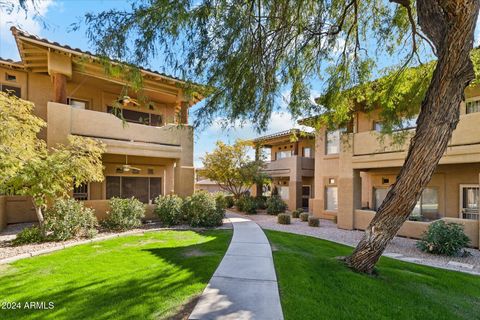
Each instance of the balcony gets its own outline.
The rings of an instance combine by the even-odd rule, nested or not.
[[[187,149],[192,147],[193,143],[192,128],[188,126],[180,127],[174,124],[170,124],[160,127],[155,127],[132,123],[126,123],[113,115],[108,113],[89,110],[77,109],[67,105],[49,102],[47,106],[47,142],[49,146],[53,146],[58,143],[65,143],[68,135],[76,135],[95,138],[104,142],[107,146],[107,153],[172,158],[180,158],[182,153],[182,149]]]
[[[314,158],[309,158],[298,156],[293,156],[284,158],[267,163],[263,171],[272,177],[286,177],[298,175],[298,176],[313,177],[314,167]]]
[[[403,144],[398,144],[392,143],[392,139],[387,136],[381,138],[379,133],[374,131],[368,131],[354,134],[353,141],[353,164],[354,168],[374,168],[398,166],[402,166],[406,155],[411,138],[407,138]],[[480,154],[480,113],[467,114],[462,115],[444,156],[440,162],[442,164],[477,162]],[[408,130],[413,136],[414,130]]]

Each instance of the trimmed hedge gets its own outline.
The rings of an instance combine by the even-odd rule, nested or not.
[[[243,196],[238,199],[236,203],[237,209],[248,214],[256,214],[257,212],[257,204],[256,199],[250,196]]]
[[[216,196],[204,191],[194,192],[194,194],[186,198],[183,203],[182,209],[185,215],[186,219],[192,227],[213,227],[222,225],[225,214],[225,207],[223,206],[221,201],[217,201]]]
[[[282,224],[286,225],[291,224],[291,216],[289,214],[281,213],[282,214],[278,214],[277,218],[277,222],[280,224]]]
[[[309,217],[308,218],[308,225],[312,227],[319,227],[319,218],[311,216]]]
[[[171,226],[178,225],[184,222],[185,218],[182,211],[183,199],[176,195],[168,195],[166,196],[160,196],[155,199],[155,205],[154,213],[158,216],[161,223],[166,226]]]
[[[295,218],[299,218],[300,214],[304,212],[305,211],[301,208],[299,208],[295,210],[292,213],[292,217]]]
[[[299,216],[300,220],[306,222],[304,221],[308,221],[309,215],[309,213],[305,212],[301,213]]]
[[[141,220],[145,215],[145,205],[137,199],[133,197],[128,199],[114,198],[110,199],[109,203],[110,205],[110,209],[107,213],[107,218],[102,223],[104,227],[111,230],[120,231],[132,229],[137,227],[142,224]]]

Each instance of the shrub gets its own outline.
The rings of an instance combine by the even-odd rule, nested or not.
[[[159,218],[161,223],[166,226],[172,226],[180,224],[184,221],[184,218],[182,209],[183,199],[176,195],[168,195],[166,196],[160,196],[155,199],[155,207],[154,212]]]
[[[308,218],[308,225],[312,227],[319,227],[319,218],[311,216],[309,217]]]
[[[277,222],[280,224],[290,224],[291,222],[291,217],[290,215],[285,213],[280,213],[282,214],[278,214],[277,218]]]
[[[217,202],[214,195],[212,195],[204,191],[200,191],[185,199],[182,208],[187,220],[192,227],[212,227],[221,225],[225,214],[225,208],[220,206]]]
[[[300,214],[304,212],[305,211],[301,208],[299,208],[295,210],[292,213],[292,217],[295,218],[299,218]]]
[[[257,209],[263,210],[267,209],[267,198],[264,196],[257,196],[255,199]]]
[[[44,241],[40,228],[36,226],[32,226],[24,229],[16,235],[16,237],[12,242],[12,244],[16,246],[26,244],[36,243],[40,243]]]
[[[227,204],[226,195],[222,192],[218,192],[213,194],[215,199],[217,208],[225,213],[225,209],[227,208]]]
[[[236,205],[238,209],[239,210],[248,214],[256,214],[257,212],[257,203],[253,197],[249,196],[241,196],[237,201]]]
[[[77,237],[85,237],[90,238],[96,235],[97,232],[96,227],[98,223],[93,209],[84,207],[83,203],[75,200],[76,199],[60,199],[55,202],[54,205],[45,212],[45,222],[44,226],[50,240],[61,241]]]
[[[299,217],[301,221],[308,221],[309,215],[309,213],[305,212],[304,212],[300,214]]]
[[[417,247],[423,251],[430,253],[450,256],[457,255],[464,255],[468,252],[462,249],[468,245],[470,241],[468,237],[465,234],[462,225],[454,223],[446,223],[442,220],[440,220],[432,223],[424,234],[421,240],[417,241]]]
[[[285,212],[285,211],[287,207],[284,201],[278,196],[273,196],[267,199],[267,213],[270,214],[274,215]]]
[[[107,212],[107,218],[102,224],[107,228],[113,230],[118,230],[118,231],[131,229],[137,227],[141,225],[141,220],[145,215],[145,207],[143,203],[133,197],[129,199],[113,198],[110,201],[110,211]]]
[[[233,196],[225,196],[226,209],[227,208],[231,208],[235,205],[235,201]]]

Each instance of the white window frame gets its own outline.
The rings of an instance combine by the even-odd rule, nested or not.
[[[480,191],[480,185],[478,184],[460,184],[459,187],[459,210],[458,215],[460,219],[463,219],[463,215],[462,210],[464,209],[463,206],[463,188],[479,188],[479,193]],[[480,212],[480,206],[479,208],[479,214]]]
[[[478,101],[480,100],[480,96],[476,96],[476,97],[469,98],[465,100],[465,114],[472,114],[472,113],[468,113],[467,110],[467,103],[469,102],[473,102]],[[475,112],[472,112],[475,113],[480,113],[480,108],[479,111]]]

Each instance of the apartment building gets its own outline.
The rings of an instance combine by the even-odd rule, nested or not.
[[[340,229],[365,229],[385,197],[390,187],[395,181],[406,156],[410,138],[406,139],[404,144],[396,144],[387,136],[380,138],[381,122],[378,112],[365,112],[360,110],[354,113],[353,120],[349,128],[335,131],[318,130],[315,147],[315,191],[311,211],[315,216],[336,220]],[[471,238],[473,246],[478,247],[479,241],[479,184],[480,162],[480,87],[468,87],[465,92],[466,102],[462,103],[460,120],[447,149],[432,179],[424,191],[409,219],[400,230],[399,235],[417,238],[425,231],[431,221],[442,219],[463,224],[467,234]],[[412,136],[414,132],[415,121],[411,121],[412,128],[406,128]]]
[[[303,208],[308,211],[310,207],[310,201],[314,194],[314,184],[313,179],[314,175],[315,139],[315,135],[311,133],[306,132],[295,129],[255,138],[252,142],[256,147],[256,153],[262,152],[266,153],[266,165],[264,171],[272,178],[272,184],[269,186],[264,186],[263,192],[271,192],[275,187],[280,196],[287,204],[289,210],[294,210],[298,208]]]
[[[12,26],[11,31],[16,41],[21,58],[19,62],[0,60],[0,90],[12,92],[16,95],[35,104],[35,113],[47,122],[47,127],[39,135],[52,147],[59,143],[65,143],[69,134],[99,139],[106,144],[107,150],[103,157],[105,181],[101,183],[92,183],[76,188],[73,193],[74,198],[85,201],[94,207],[104,200],[114,197],[135,197],[148,205],[157,195],[173,193],[186,196],[194,191],[193,136],[192,128],[188,124],[188,109],[202,98],[197,95],[186,95],[180,79],[147,69],[140,69],[143,85],[142,90],[136,95],[132,90],[126,91],[126,82],[120,77],[106,74],[102,60],[94,54],[34,36]],[[35,217],[29,202],[17,196],[6,203],[11,223],[28,220],[25,216]]]

